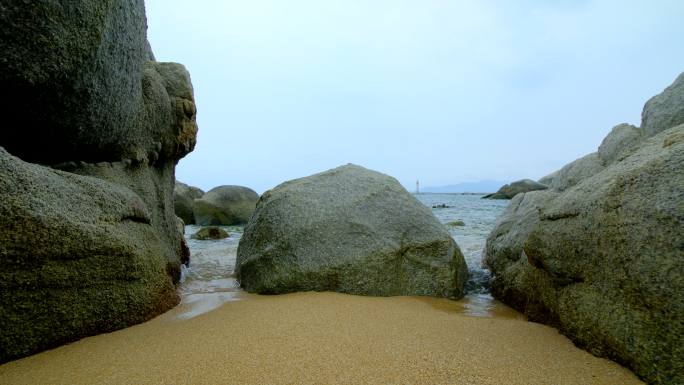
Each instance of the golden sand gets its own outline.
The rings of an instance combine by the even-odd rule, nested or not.
[[[523,320],[518,313],[501,306],[493,310],[493,317],[475,317],[464,315],[463,308],[467,304],[439,299],[408,297],[377,298],[328,293],[300,293],[280,296],[261,296],[242,294],[240,300],[226,303],[212,311],[187,319],[188,305],[184,305],[149,322],[112,333],[92,337],[49,351],[0,366],[0,384],[329,384],[464,384],[625,385],[642,383],[628,370],[608,360],[597,358],[577,348],[566,338],[552,328]]]

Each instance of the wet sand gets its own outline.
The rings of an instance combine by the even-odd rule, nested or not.
[[[92,337],[49,351],[0,366],[0,384],[371,384],[502,384],[543,385],[642,384],[631,372],[608,360],[597,358],[577,348],[566,338],[550,327],[525,321],[518,313],[502,305],[488,309],[484,317],[468,316],[468,302],[414,297],[373,298],[330,293],[301,293],[277,296],[258,296],[243,293],[214,309],[203,312],[202,301],[190,301],[149,322],[112,333]]]

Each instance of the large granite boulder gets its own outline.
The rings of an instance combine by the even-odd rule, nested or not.
[[[605,137],[598,149],[598,154],[603,166],[606,166],[623,159],[643,140],[643,134],[640,128],[634,126],[629,124],[623,123],[612,128],[611,132]]]
[[[642,118],[641,127],[646,137],[654,135],[664,130],[684,123],[684,73],[681,73],[674,82],[661,93],[650,99],[645,105],[642,112]]]
[[[538,182],[547,186],[550,186],[553,181],[554,178],[559,174],[560,170],[555,171],[539,179]]]
[[[192,205],[194,200],[202,197],[206,193],[199,188],[176,181],[173,192],[174,206],[176,215],[183,220],[184,224],[195,224],[193,209]]]
[[[486,195],[482,198],[487,199],[511,199],[517,195],[521,193],[532,191],[543,190],[547,189],[549,187],[547,185],[528,179],[523,179],[503,186],[495,193]]]
[[[0,147],[0,241],[0,257],[3,267],[0,272],[0,363],[88,335],[114,330],[149,319],[175,305],[178,300],[172,278],[167,272],[166,246],[152,225],[152,213],[141,197],[126,187],[99,179],[77,175],[23,162]]]
[[[210,190],[200,198],[193,201],[193,211],[196,224],[203,226],[218,225],[233,225],[244,224],[248,222],[255,208],[256,204],[259,199],[259,195],[254,191],[246,187],[230,185],[216,187]]]
[[[561,168],[553,178],[549,186],[550,189],[558,191],[563,191],[571,187],[603,170],[604,166],[597,152],[594,152],[578,159]]]
[[[5,53],[0,61],[0,83],[3,87],[1,109],[5,128],[0,143],[8,152],[26,162],[39,163],[64,172],[23,171],[16,158],[7,158],[3,182],[13,185],[26,185],[24,190],[9,190],[3,201],[6,210],[19,210],[19,217],[3,216],[0,220],[7,234],[0,245],[6,252],[0,254],[0,262],[11,269],[5,273],[12,277],[3,290],[3,303],[25,303],[29,297],[36,307],[61,309],[52,320],[47,312],[32,318],[23,317],[21,305],[7,305],[0,314],[4,337],[13,343],[2,353],[1,362],[90,334],[120,328],[148,318],[174,305],[178,297],[164,283],[179,281],[181,263],[188,263],[189,253],[179,228],[173,205],[174,171],[176,162],[194,148],[197,129],[191,83],[187,72],[181,64],[153,62],[147,38],[143,0],[78,0],[70,2],[20,1],[10,0],[1,6],[0,47]],[[113,211],[118,194],[92,193],[90,202],[76,198],[61,212],[46,212],[33,204],[40,198],[46,208],[61,205],[69,191],[85,196],[77,187],[78,175],[94,177],[108,183],[105,190],[116,186],[128,196],[135,197],[135,208],[146,215],[119,218],[119,211]],[[38,253],[31,238],[37,231],[41,237],[66,238]],[[78,284],[55,283],[85,267],[98,270],[97,274],[85,273]],[[69,298],[62,306],[53,306],[54,296]],[[90,227],[101,227],[112,232],[103,235]],[[33,278],[24,271],[29,268],[41,277]],[[121,291],[140,298],[117,297]],[[55,223],[69,216],[75,218],[60,225]],[[61,324],[55,334],[48,331],[57,323]],[[139,252],[128,250],[133,246],[142,248]],[[54,194],[44,194],[53,185]],[[121,252],[120,245],[130,245]],[[132,271],[120,273],[126,267]],[[92,243],[86,246],[74,243]]]
[[[236,270],[241,286],[249,292],[274,294],[298,291],[335,291],[352,294],[385,296],[400,295],[417,295],[462,298],[467,277],[467,268],[460,250],[447,230],[434,216],[429,209],[419,202],[392,177],[354,165],[347,165],[307,177],[286,182],[263,194],[251,219],[246,227],[238,248]]]
[[[531,320],[554,325],[580,346],[597,355],[608,357],[629,367],[648,382],[656,384],[684,384],[684,296],[684,207],[684,124],[670,128],[650,137],[640,129],[635,133],[632,127],[618,125],[604,141],[597,157],[586,162],[595,165],[601,160],[605,166],[582,167],[584,175],[563,188],[528,193],[515,197],[487,239],[485,262],[493,272],[492,289],[494,296],[525,313]],[[593,167],[595,172],[585,172]]]
[[[146,23],[142,0],[123,2],[119,0],[54,2],[9,0],[3,2],[0,23],[4,26],[0,31],[0,50],[4,53],[0,65],[0,82],[3,86],[2,99],[3,121],[6,128],[2,143],[8,151],[28,161],[46,163],[74,160],[82,160],[90,162],[118,160],[121,153],[138,150],[140,134],[134,127],[120,124],[139,114],[142,100],[142,66],[146,60],[144,51]]]

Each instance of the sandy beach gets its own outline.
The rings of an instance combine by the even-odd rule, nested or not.
[[[148,322],[112,333],[96,336],[0,366],[0,384],[358,384],[502,384],[539,385],[642,384],[630,371],[610,361],[595,357],[577,348],[566,338],[550,327],[525,321],[520,314],[498,303],[483,317],[467,316],[468,302],[419,297],[400,297],[382,298],[353,296],[334,293],[298,293],[278,296],[262,296],[243,294],[215,309],[193,317],[201,303],[182,304],[175,309]]]

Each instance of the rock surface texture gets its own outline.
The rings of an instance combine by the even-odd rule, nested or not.
[[[217,225],[233,225],[244,224],[248,222],[255,208],[256,204],[259,199],[259,195],[254,191],[246,187],[238,186],[219,186],[210,190],[200,198],[193,201],[193,208],[195,223],[202,226]]]
[[[192,206],[194,200],[200,198],[204,195],[204,191],[196,187],[190,186],[177,181],[175,183],[173,194],[175,214],[180,218],[181,218],[186,225],[195,224],[195,220]]]
[[[627,366],[651,384],[684,384],[684,273],[684,118],[684,103],[670,95],[682,80],[681,75],[672,86],[646,104],[642,128],[626,125],[616,126],[602,143],[599,152],[580,159],[563,168],[553,179],[551,189],[518,195],[511,202],[487,240],[485,262],[493,272],[492,291],[495,297],[526,313],[531,320],[554,325],[580,346],[597,355],[610,358]],[[644,129],[644,125],[663,121],[673,125],[666,129]],[[658,110],[678,119],[663,119],[654,112],[654,100],[658,101]],[[668,100],[677,105],[666,105]]]
[[[274,294],[298,291],[335,291],[352,294],[386,296],[399,295],[416,295],[461,298],[467,276],[467,268],[460,250],[444,226],[439,223],[430,210],[419,202],[393,178],[355,165],[347,165],[307,177],[286,182],[265,193],[260,199],[255,212],[245,229],[238,248],[236,270],[242,287],[251,292]]]
[[[518,194],[531,191],[544,190],[548,188],[548,186],[539,182],[528,179],[520,180],[503,186],[495,193],[483,196],[484,199],[511,199]]]
[[[651,136],[684,122],[684,73],[681,73],[671,86],[667,87],[662,93],[653,97],[646,103],[642,112],[642,117],[641,128],[645,136]]]
[[[2,4],[0,47],[5,54],[0,61],[0,83],[3,87],[1,109],[4,119],[4,133],[0,139],[1,180],[0,221],[0,260],[4,267],[0,280],[3,294],[0,300],[0,363],[99,332],[109,331],[149,319],[177,304],[178,298],[172,285],[180,278],[180,265],[189,258],[173,207],[174,169],[177,161],[194,148],[197,129],[191,83],[187,72],[181,64],[154,62],[146,37],[146,24],[143,0],[85,0],[65,2],[9,1]]]

